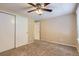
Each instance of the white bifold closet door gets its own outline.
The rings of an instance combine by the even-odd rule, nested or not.
[[[0,52],[1,52],[14,48],[14,37],[15,27],[14,23],[15,19],[15,16],[9,14],[3,13],[0,12]]]
[[[0,52],[2,52],[10,49],[24,45],[28,44],[28,21],[27,17],[19,15],[13,16],[15,15],[7,14],[2,12],[2,14],[0,11]]]
[[[28,44],[28,21],[27,17],[18,15],[17,17],[16,15],[16,47],[17,47]]]

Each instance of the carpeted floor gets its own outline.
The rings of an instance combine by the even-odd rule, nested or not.
[[[35,41],[35,42],[30,44],[19,47],[15,49],[10,50],[0,53],[0,56],[78,56],[79,55],[76,48],[62,45],[57,44],[53,43],[50,43],[42,41]]]

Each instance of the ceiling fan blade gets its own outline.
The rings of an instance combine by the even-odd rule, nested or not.
[[[52,12],[52,9],[43,9],[42,7],[42,10],[50,12]]]
[[[51,3],[44,3],[44,7],[50,4]]]
[[[28,13],[35,11],[37,10],[35,9],[33,10],[28,11]]]
[[[27,3],[29,4],[35,7],[37,6],[32,3]]]

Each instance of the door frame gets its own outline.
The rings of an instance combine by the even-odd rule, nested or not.
[[[41,40],[41,22],[39,21],[35,21],[35,23],[40,23],[39,26],[39,40]],[[35,31],[35,26],[34,29]],[[34,33],[35,33],[35,32],[34,31]]]

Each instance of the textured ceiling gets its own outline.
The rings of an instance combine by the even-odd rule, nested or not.
[[[31,6],[26,3],[0,3],[0,9],[7,10],[9,10],[17,13],[26,15],[30,16],[34,19],[36,20],[45,19],[47,18],[59,16],[72,13],[75,12],[76,8],[76,4],[72,3],[51,3],[46,7],[53,10],[52,12],[46,12],[44,11],[42,15],[39,15],[34,12],[30,13],[27,13],[27,9],[28,10],[32,9],[32,6]]]

